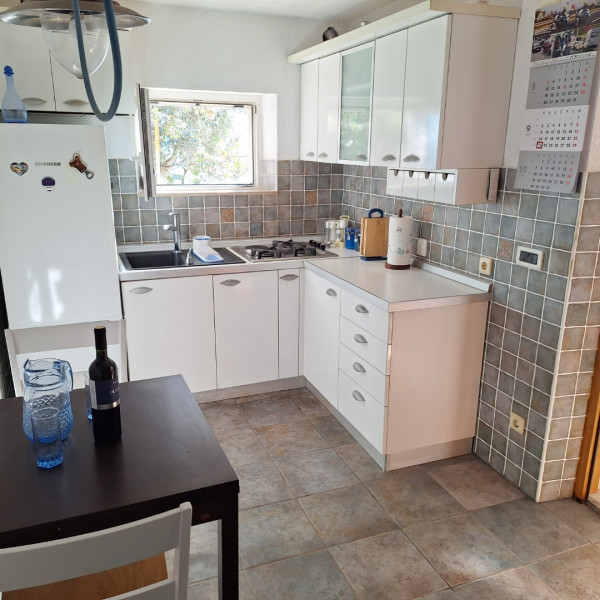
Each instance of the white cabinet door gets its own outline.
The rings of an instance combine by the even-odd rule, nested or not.
[[[339,162],[350,164],[368,164],[370,139],[374,43],[368,43],[341,53],[340,115],[339,152]]]
[[[216,371],[212,277],[202,276],[128,282],[122,283],[122,295],[127,334],[127,345],[130,379],[135,380],[178,374],[182,374],[192,392],[216,389]]]
[[[11,25],[0,22],[0,46],[1,66],[10,65],[13,69],[15,86],[19,95],[25,103],[28,110],[45,111],[55,111],[54,93],[49,51],[44,39],[41,29],[37,28]],[[6,90],[5,77],[0,74],[0,101]]]
[[[337,162],[338,158],[339,105],[340,85],[340,53],[319,59],[318,86],[318,160],[324,162]]]
[[[450,32],[450,16],[444,16],[418,25],[408,29],[405,82],[401,153],[401,167],[413,169],[419,171],[437,168],[443,122],[443,111],[446,87],[446,69]]]
[[[265,271],[213,276],[214,290],[217,369],[217,384],[219,389],[274,380],[278,379],[278,271]]]
[[[371,134],[370,165],[381,166],[392,168],[398,168],[400,164],[400,149],[402,129],[404,94],[407,30],[402,31],[377,39],[375,49],[375,56],[373,86],[373,100]]]
[[[306,270],[304,280],[304,374],[306,378],[333,406],[337,408],[338,372],[339,335],[340,303],[340,288],[311,271]]]
[[[279,379],[299,376],[299,325],[300,303],[300,269],[287,269],[278,271],[279,305]]]
[[[75,77],[52,58],[52,69],[54,81],[56,108],[57,112],[77,112],[88,113],[92,112],[85,90],[83,81]],[[119,38],[122,62],[122,90],[121,99],[117,110],[117,114],[134,114],[134,85],[130,59],[129,42],[129,33],[120,31]],[[107,112],[112,99],[114,75],[110,46],[106,59],[97,71],[90,76],[92,88],[97,105],[102,112]]]
[[[315,60],[301,65],[301,123],[300,156],[300,160],[317,160],[317,142],[318,120],[318,79],[319,61]]]

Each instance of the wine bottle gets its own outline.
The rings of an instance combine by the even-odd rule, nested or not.
[[[89,365],[90,392],[91,400],[93,433],[96,443],[109,443],[118,441],[121,437],[120,402],[117,366],[114,361],[109,358],[107,354],[106,330],[104,326],[95,326],[94,330],[96,354],[96,359]]]

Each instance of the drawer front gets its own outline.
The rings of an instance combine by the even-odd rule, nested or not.
[[[389,381],[389,377],[385,375],[376,369],[366,361],[351,351],[345,345],[340,345],[339,363],[339,367],[347,376],[373,396],[382,405],[387,406],[387,394]]]
[[[341,343],[365,360],[382,373],[387,375],[388,355],[389,346],[384,342],[366,330],[362,328],[342,316],[340,319],[340,339]]]
[[[341,305],[341,314],[349,320],[370,332],[371,334],[387,343],[389,340],[389,313],[381,309],[351,293],[346,290],[342,290]]]
[[[340,371],[339,378],[338,410],[374,447],[380,453],[384,454],[384,440],[386,409],[361,387],[354,382],[344,373]]]

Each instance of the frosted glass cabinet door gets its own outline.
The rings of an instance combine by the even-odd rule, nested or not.
[[[325,162],[337,162],[338,158],[339,105],[340,81],[340,53],[319,59],[318,88],[318,160]]]
[[[400,166],[417,170],[436,169],[439,155],[440,134],[443,126],[443,113],[446,85],[446,71],[451,17],[444,16],[408,29],[404,107],[402,131],[401,160]]]
[[[407,32],[405,30],[380,38],[376,41],[375,52],[375,61],[373,83],[373,107],[372,112],[370,160],[370,165],[394,168],[398,168],[400,161],[400,149],[402,130]]]
[[[368,164],[369,152],[371,117],[371,104],[373,69],[374,43],[369,43],[341,53],[341,84],[340,117],[339,161],[343,163],[362,164]]]
[[[317,142],[318,120],[318,81],[319,61],[315,60],[301,65],[301,123],[300,160],[317,160]]]

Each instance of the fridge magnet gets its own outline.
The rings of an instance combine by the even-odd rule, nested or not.
[[[87,178],[90,179],[94,177],[94,173],[88,169],[86,165],[83,162],[79,154],[75,153],[73,157],[72,161],[69,162],[69,166],[76,168],[79,172],[84,173]]]
[[[54,179],[51,177],[45,177],[46,178],[43,178],[41,184],[45,187],[47,191],[53,191],[56,183]]]
[[[27,163],[23,162],[13,162],[10,166],[11,171],[15,173],[20,176],[24,175],[28,170],[28,166]]]

